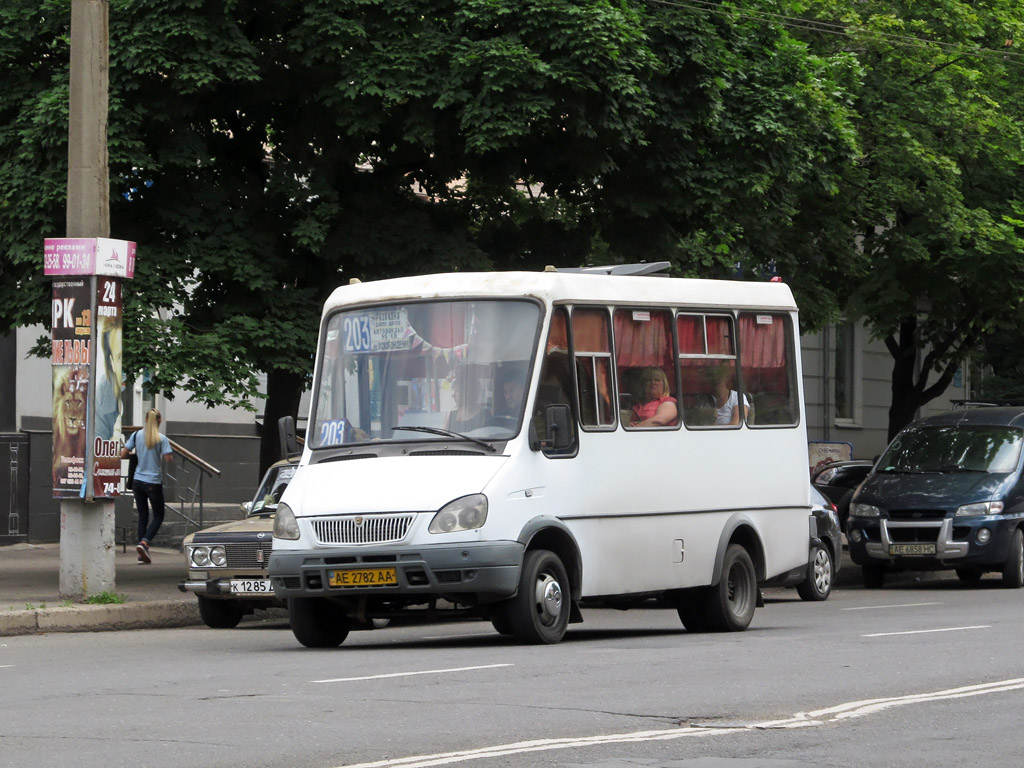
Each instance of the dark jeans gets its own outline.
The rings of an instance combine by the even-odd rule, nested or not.
[[[165,506],[163,488],[161,484],[153,484],[140,481],[135,479],[133,489],[138,515],[138,539],[151,543],[162,523],[164,518]],[[149,506],[152,506],[152,522],[149,522]]]

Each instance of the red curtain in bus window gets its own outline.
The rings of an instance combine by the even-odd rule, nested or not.
[[[550,353],[555,350],[565,352],[568,350],[568,333],[566,319],[566,311],[558,307],[553,315],[546,347],[546,352]]]
[[[592,363],[582,363],[578,357],[596,353],[601,353],[610,356],[609,319],[607,311],[599,309],[576,309],[571,317],[574,353],[577,357],[578,375],[578,383],[580,388],[581,404],[586,398],[586,390],[588,385],[579,369],[580,365],[593,380],[597,395],[597,402],[601,419],[599,423],[606,425],[612,423],[610,359],[606,358],[597,358],[592,361],[593,368],[588,368]]]
[[[573,312],[572,320],[574,349],[575,353],[610,353],[610,344],[608,334],[608,315],[604,310],[584,309],[578,309]]]
[[[672,369],[671,355],[672,343],[668,312],[640,310],[616,310],[614,324],[617,353],[617,364],[620,369],[641,366],[654,366]]]
[[[679,353],[684,355],[689,354],[701,355],[705,353],[704,342],[704,335],[703,316],[680,314],[677,318],[677,330],[679,345]]]
[[[786,367],[786,325],[783,317],[778,315],[745,313],[740,315],[741,361],[745,387],[750,390],[784,393],[788,390]]]
[[[735,355],[734,349],[731,318],[726,316],[716,316],[708,315],[706,319],[708,353],[716,355]]]

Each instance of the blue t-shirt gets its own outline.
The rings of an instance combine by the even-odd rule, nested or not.
[[[135,448],[138,460],[138,464],[134,476],[139,481],[151,484],[162,484],[162,456],[172,453],[169,441],[163,434],[159,434],[159,441],[152,449],[145,446],[144,431],[140,429],[132,434],[125,443],[125,448],[130,451]],[[144,435],[137,441],[136,439],[139,435]]]

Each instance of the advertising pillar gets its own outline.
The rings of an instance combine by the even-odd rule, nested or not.
[[[54,498],[82,500],[84,507],[61,506],[62,567],[61,595],[74,596],[108,590],[114,585],[113,558],[97,561],[86,542],[98,540],[113,548],[113,503],[100,504],[117,496],[123,489],[120,467],[122,365],[122,280],[134,277],[135,243],[107,238],[46,238],[44,248],[44,273],[52,278],[51,357],[53,412],[52,488]],[[91,514],[102,507],[104,514]]]

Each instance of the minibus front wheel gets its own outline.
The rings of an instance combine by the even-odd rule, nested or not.
[[[714,631],[742,631],[748,627],[753,617],[758,598],[758,590],[755,570],[749,554],[742,545],[735,543],[729,545],[724,558],[719,583],[710,587],[707,593],[706,612],[706,620],[708,628]]]
[[[554,552],[538,549],[528,551],[524,559],[517,594],[505,604],[505,620],[494,624],[499,633],[506,624],[512,635],[523,642],[534,644],[557,644],[564,636],[570,615],[571,593],[567,573],[561,560]]]
[[[346,639],[349,632],[348,621],[342,609],[325,598],[289,598],[288,605],[290,623],[295,638],[304,646],[312,648],[331,648],[339,646]]]

